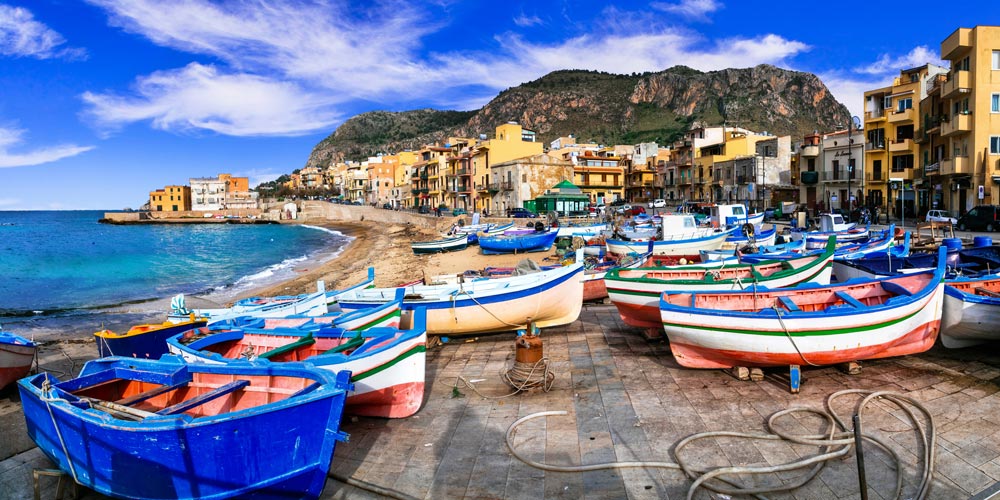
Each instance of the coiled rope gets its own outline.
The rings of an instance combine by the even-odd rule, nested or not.
[[[833,401],[839,397],[850,394],[863,395],[854,412],[860,423],[862,414],[872,401],[881,399],[896,405],[906,414],[914,431],[918,433],[922,451],[921,461],[922,471],[916,494],[910,497],[917,500],[925,499],[928,494],[934,467],[935,453],[935,434],[932,414],[912,397],[893,392],[852,389],[835,392],[826,398],[826,411],[810,408],[793,408],[779,411],[771,415],[766,422],[767,434],[720,431],[693,434],[679,442],[672,451],[676,462],[643,461],[609,462],[585,465],[554,465],[528,459],[514,447],[513,438],[518,426],[529,420],[547,416],[567,415],[567,411],[547,411],[531,414],[517,420],[508,427],[505,438],[508,449],[519,460],[535,468],[556,472],[580,472],[611,469],[634,468],[663,468],[683,471],[693,482],[689,488],[687,498],[691,500],[699,487],[727,495],[754,495],[791,490],[806,484],[816,476],[827,462],[848,455],[856,442],[852,433],[832,407]],[[698,439],[725,437],[789,442],[820,447],[818,454],[775,466],[735,466],[700,469],[689,466],[680,453],[684,448]],[[777,429],[776,420],[795,413],[812,413],[827,419],[828,429],[823,434],[797,435]],[[736,474],[771,474],[809,467],[807,471],[793,480],[770,486],[748,486],[738,481]],[[894,498],[901,498],[903,485],[901,459],[887,443],[869,434],[862,434],[862,438],[874,444],[888,454],[895,463],[896,483]],[[914,409],[923,415],[923,422],[918,418]]]

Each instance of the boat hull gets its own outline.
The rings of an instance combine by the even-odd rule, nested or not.
[[[725,301],[734,299],[720,296],[717,308],[709,308],[706,300],[698,307],[673,306],[694,299],[685,294],[672,297],[672,302],[661,301],[661,320],[673,354],[679,365],[692,368],[728,368],[736,366],[761,367],[814,364],[823,365],[920,353],[932,347],[941,328],[941,310],[944,291],[942,266],[938,272],[911,279],[922,279],[926,286],[911,296],[895,296],[878,305],[842,305],[806,312],[781,311],[780,306],[770,309],[731,312]],[[753,297],[754,302],[772,300],[779,295],[804,297],[808,294],[829,295],[848,288],[834,285],[762,292]],[[880,282],[872,281],[854,287],[881,287]],[[903,280],[909,277],[897,277],[890,280]],[[748,301],[746,294],[738,300]],[[708,293],[702,299],[713,299]]]
[[[107,330],[103,330],[95,333],[95,338],[99,357],[120,356],[139,358],[156,359],[168,352],[166,341],[170,337],[188,330],[205,326],[207,322],[204,318],[180,323],[170,323],[162,325],[141,325],[132,329],[148,326],[155,327],[146,331],[133,332],[132,330],[121,336]]]
[[[1000,298],[983,296],[972,293],[966,288],[960,289],[950,283],[946,286],[943,306],[941,339],[944,346],[950,348],[962,348],[1000,339]],[[983,286],[988,281],[995,283],[1000,282],[1000,276],[993,275],[980,279],[966,280],[965,283],[974,286]]]
[[[248,378],[253,388],[259,379],[275,379],[295,373],[321,383],[320,387],[308,393],[250,408],[233,410],[219,415],[193,416],[187,413],[157,416],[138,421],[114,418],[107,413],[82,408],[64,400],[74,396],[55,390],[47,397],[42,386],[58,381],[44,373],[22,380],[19,385],[29,435],[55,464],[81,484],[106,495],[119,498],[195,498],[202,499],[243,498],[318,498],[324,486],[336,441],[346,438],[339,431],[343,399],[348,386],[346,379],[303,368],[269,371],[244,365],[236,370],[220,367],[177,368],[199,372],[201,378],[194,380]],[[109,368],[118,371],[157,361],[128,359],[129,368],[122,366]],[[119,357],[98,360],[108,366]]]
[[[11,383],[27,375],[29,372],[37,350],[37,345],[30,341],[19,336],[4,332],[0,332],[0,389],[4,388]]]
[[[427,334],[442,335],[456,335],[521,330],[530,322],[540,328],[567,324],[576,321],[582,308],[583,287],[582,283],[583,269],[580,263],[531,275],[475,281],[459,285],[407,286],[402,309],[426,308]],[[394,293],[394,289],[372,289],[342,299],[340,305],[346,310],[355,310],[376,306]]]
[[[428,254],[462,250],[466,249],[469,243],[469,236],[464,234],[454,238],[427,242],[411,243],[411,249],[414,254]]]
[[[483,254],[498,254],[528,252],[548,251],[553,244],[558,234],[557,229],[542,233],[535,233],[510,235],[486,236],[482,236],[479,240],[479,245]]]

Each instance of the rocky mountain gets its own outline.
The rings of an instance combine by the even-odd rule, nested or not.
[[[794,140],[814,131],[830,131],[845,127],[850,117],[847,108],[835,99],[820,79],[813,74],[787,70],[768,65],[760,65],[752,68],[701,72],[681,65],[660,72],[626,75],[574,70],[556,71],[536,80],[504,91],[481,109],[469,112],[425,110],[398,112],[375,111],[358,115],[348,120],[314,148],[306,166],[327,166],[332,160],[361,159],[379,152],[389,153],[442,140],[450,136],[471,137],[486,134],[491,138],[497,125],[513,120],[538,134],[539,140],[547,142],[573,133],[579,140],[604,144],[631,144],[650,140],[665,144],[677,138],[695,122],[708,127],[725,124],[778,135],[792,135]]]

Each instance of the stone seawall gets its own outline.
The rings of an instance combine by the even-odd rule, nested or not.
[[[335,221],[372,221],[390,224],[409,224],[441,232],[448,230],[456,221],[463,220],[465,224],[471,223],[471,215],[451,216],[450,214],[439,217],[432,215],[418,214],[411,211],[398,211],[365,206],[336,204],[320,201],[300,201],[299,205],[298,221],[303,222],[317,219]],[[511,220],[504,218],[483,218],[480,222],[505,222]]]

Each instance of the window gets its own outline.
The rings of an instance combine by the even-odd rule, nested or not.
[[[839,172],[840,174],[840,165],[839,160],[833,160],[832,165],[833,179],[837,181],[840,177]]]
[[[887,96],[885,97],[884,98],[883,105],[883,109],[891,109],[892,107],[891,103],[892,101],[891,97]]]
[[[993,50],[992,53],[992,69],[995,70],[1000,70],[1000,50]]]
[[[1000,136],[990,136],[990,154],[995,155],[1000,155]]]
[[[969,71],[969,65],[970,59],[968,55],[966,57],[959,61],[956,65],[954,69],[956,71]]]
[[[912,98],[903,98],[897,100],[897,111],[902,112],[908,109],[912,109]]]
[[[991,112],[996,113],[1000,113],[1000,94],[994,92],[991,96]]]

